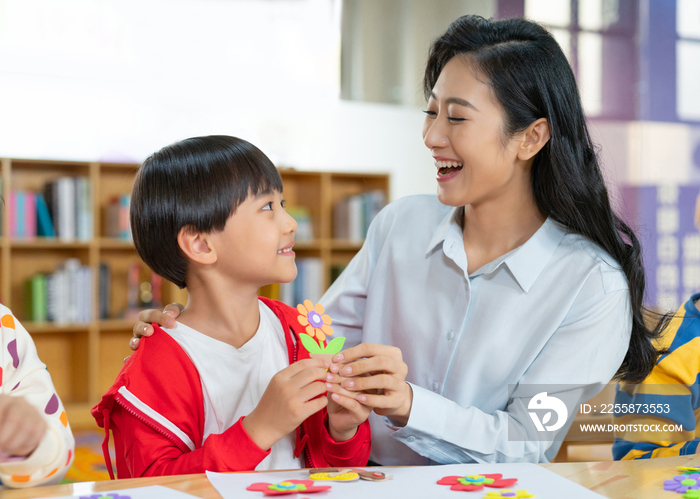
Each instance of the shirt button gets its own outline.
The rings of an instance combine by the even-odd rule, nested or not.
[[[439,386],[437,382],[434,382],[432,386],[433,391],[436,392],[438,391],[438,386]]]
[[[454,332],[455,331],[451,330],[447,333],[447,338],[448,340],[452,340],[454,336]]]
[[[408,436],[407,439],[408,442],[413,442],[415,441],[415,437],[411,435],[412,436]]]

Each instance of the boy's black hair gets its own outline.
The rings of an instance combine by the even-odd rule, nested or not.
[[[136,249],[140,257],[153,271],[182,288],[186,286],[188,262],[178,244],[177,236],[181,228],[189,226],[200,233],[209,233],[223,230],[228,219],[247,197],[277,191],[282,193],[282,182],[280,174],[265,154],[247,141],[232,136],[205,136],[186,139],[163,148],[146,159],[139,169],[133,186],[130,211],[131,228]]]

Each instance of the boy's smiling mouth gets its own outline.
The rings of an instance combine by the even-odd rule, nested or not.
[[[294,245],[294,243],[289,244],[291,245],[286,246],[278,251],[278,252],[276,253],[281,255],[293,253],[292,249]]]

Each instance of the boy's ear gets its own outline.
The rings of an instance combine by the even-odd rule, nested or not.
[[[522,134],[522,140],[519,145],[518,150],[518,159],[526,161],[534,157],[550,139],[551,135],[548,122],[546,118],[540,118],[531,123]]]
[[[180,229],[177,237],[178,245],[188,259],[201,264],[214,264],[217,260],[217,255],[215,250],[209,239],[209,234],[197,232],[193,226],[185,226]]]

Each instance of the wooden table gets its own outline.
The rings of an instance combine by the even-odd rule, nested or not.
[[[612,499],[641,499],[665,497],[673,498],[673,493],[663,491],[662,483],[673,475],[677,466],[687,466],[700,467],[700,455],[663,458],[645,460],[617,462],[612,461],[580,463],[550,463],[540,465],[547,469],[586,487],[597,493]],[[65,496],[73,494],[86,495],[101,491],[114,490],[153,485],[161,485],[185,492],[204,499],[222,499],[203,474],[162,477],[79,483],[29,489],[7,490],[0,492],[0,499],[31,499],[39,497]]]

